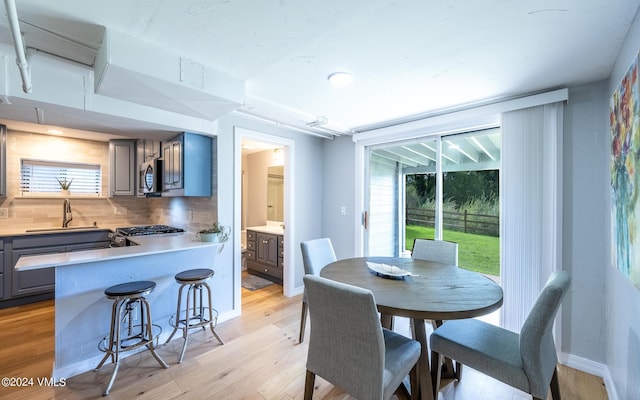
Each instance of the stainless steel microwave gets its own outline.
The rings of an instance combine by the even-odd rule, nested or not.
[[[138,196],[160,195],[162,188],[162,160],[158,158],[155,158],[140,164],[139,168],[138,185]]]

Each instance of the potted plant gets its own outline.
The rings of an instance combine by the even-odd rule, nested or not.
[[[200,230],[197,234],[201,241],[211,242],[215,242],[224,243],[228,241],[231,230],[229,226],[224,225],[218,222],[214,222],[211,226]]]
[[[63,178],[56,178],[60,186],[62,194],[68,195],[69,193],[70,186],[73,180],[73,178],[69,179],[68,181],[66,177],[61,177]]]

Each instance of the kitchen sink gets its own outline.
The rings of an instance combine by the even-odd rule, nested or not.
[[[88,230],[101,229],[97,226],[80,226],[78,227],[54,228],[47,228],[29,229],[24,232],[30,233],[28,232],[60,232],[76,230]]]
[[[124,236],[116,233],[109,229],[105,228],[100,228],[95,225],[90,226],[83,226],[60,228],[41,228],[26,230],[27,233],[48,233],[57,234],[55,233],[75,232],[86,237],[87,241],[82,243],[80,246],[76,245],[70,247],[67,251],[79,251],[132,246],[136,246],[140,244]]]

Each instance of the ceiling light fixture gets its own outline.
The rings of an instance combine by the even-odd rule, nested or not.
[[[330,74],[327,78],[332,86],[344,86],[349,84],[352,80],[352,76],[350,73],[346,72],[335,72]]]

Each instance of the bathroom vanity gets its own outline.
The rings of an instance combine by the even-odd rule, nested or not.
[[[257,275],[279,284],[283,283],[283,266],[284,232],[283,228],[276,226],[260,226],[247,228],[246,251],[247,272],[251,274]]]

